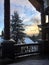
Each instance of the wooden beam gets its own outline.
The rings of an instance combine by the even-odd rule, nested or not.
[[[9,40],[10,38],[10,0],[4,0],[4,39]]]

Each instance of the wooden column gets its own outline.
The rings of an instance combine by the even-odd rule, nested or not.
[[[48,30],[48,57],[49,55],[49,28]],[[49,22],[49,13],[48,15],[48,24]]]
[[[44,25],[46,21],[44,10],[44,3],[42,3],[41,8],[41,24]],[[46,33],[44,27],[42,27],[42,40],[45,40],[46,38]]]
[[[4,0],[4,39],[9,40],[10,38],[10,0]]]
[[[49,41],[49,27],[48,29],[48,43]],[[48,24],[49,22],[49,13],[48,15]]]

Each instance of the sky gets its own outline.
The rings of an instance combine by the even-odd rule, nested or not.
[[[10,0],[10,15],[13,15],[14,11],[17,11],[19,15],[20,19],[22,19],[24,24],[27,25],[35,24],[36,23],[35,18],[39,20],[40,22],[40,13],[37,11],[36,10],[32,4],[27,0]],[[0,0],[0,35],[1,33],[1,32],[4,28],[4,0]],[[40,23],[39,21],[38,23]]]
[[[1,0],[0,1],[0,35],[2,30],[3,30],[4,24],[4,11],[3,2],[5,1]]]

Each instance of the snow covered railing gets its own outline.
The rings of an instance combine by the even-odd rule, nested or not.
[[[39,46],[39,43],[33,43],[35,44],[30,43],[32,44],[14,44],[15,50],[15,56],[18,56],[31,54],[36,55],[34,54],[39,54],[39,48],[38,50]]]
[[[29,54],[35,55],[36,54],[40,54],[44,53],[44,48],[47,49],[47,44],[46,46],[44,45],[45,43],[48,44],[48,42],[43,43],[43,41],[41,42],[36,42],[28,44],[16,44],[15,42],[11,41],[4,41],[2,44],[2,57],[14,58],[17,57],[27,55],[29,56]]]
[[[36,43],[32,44],[33,43],[29,44],[17,44],[13,42],[9,41],[4,41],[4,43],[2,43],[2,57],[7,58],[5,57],[12,58],[13,58],[26,55],[28,56],[32,54],[32,55],[36,55],[34,54],[39,53],[38,49],[38,45],[40,45]]]

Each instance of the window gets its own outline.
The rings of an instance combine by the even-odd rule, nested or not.
[[[48,15],[46,15],[46,23],[48,23]]]

